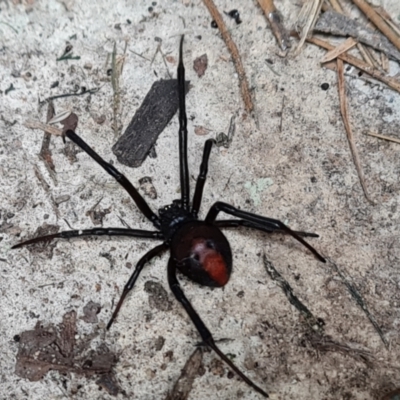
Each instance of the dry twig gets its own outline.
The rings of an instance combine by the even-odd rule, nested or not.
[[[257,0],[264,13],[269,23],[270,23],[271,29],[280,47],[284,51],[291,47],[288,33],[282,23],[279,13],[275,7],[273,0]]]
[[[199,371],[203,368],[202,362],[203,356],[203,348],[198,347],[192,354],[186,363],[183,369],[180,376],[174,385],[172,392],[168,394],[165,400],[186,400],[188,397],[192,388],[195,378],[199,375]]]
[[[352,0],[354,4],[356,4],[360,9],[377,27],[400,51],[400,38],[382,18],[374,9],[373,7],[368,4],[365,0]]]
[[[393,142],[400,144],[400,139],[389,137],[385,135],[378,134],[370,132],[366,132],[365,134],[371,136],[385,140]]]
[[[39,156],[43,161],[48,171],[50,176],[55,184],[57,184],[57,178],[55,172],[55,166],[52,157],[52,153],[49,147],[50,143],[51,134],[45,130],[43,138],[42,144]],[[46,119],[47,124],[53,117],[55,113],[53,101],[49,100]]]
[[[24,126],[31,129],[39,129],[44,131],[49,134],[51,134],[57,136],[62,136],[63,134],[62,130],[53,126],[49,125],[47,125],[39,121],[35,120],[28,120],[24,122]]]
[[[360,161],[358,153],[355,145],[353,133],[349,122],[348,109],[345,88],[344,65],[342,59],[337,59],[338,75],[338,82],[339,94],[340,106],[341,112],[347,135],[353,158],[364,194],[368,201],[373,204],[373,202],[370,198],[367,191],[365,180]]]
[[[339,54],[338,58],[356,67],[364,72],[368,74],[372,77],[384,83],[389,87],[395,90],[400,93],[400,82],[394,78],[390,77],[379,71],[371,67],[358,58],[345,54]],[[329,43],[317,38],[313,37],[307,39],[307,41],[323,48],[330,50],[334,49],[334,46]]]
[[[243,100],[245,104],[245,108],[247,112],[251,113],[254,108],[247,79],[243,65],[240,56],[239,52],[236,45],[232,39],[229,32],[226,27],[221,15],[215,5],[213,0],[203,0],[204,4],[208,9],[212,17],[215,21],[218,27],[222,37],[232,56],[233,61],[239,78],[239,83]]]
[[[374,64],[369,53],[368,49],[361,44],[362,43],[357,43],[357,47],[361,55],[367,63],[373,66]],[[340,14],[346,15],[346,14],[342,7],[338,1],[339,0],[330,0],[333,10]]]
[[[296,23],[296,29],[300,36],[300,40],[298,46],[294,55],[298,55],[306,40],[308,36],[312,31],[314,27],[321,10],[323,0],[306,0],[299,14],[298,19]]]
[[[400,61],[400,52],[384,35],[377,31],[369,28],[363,24],[345,15],[332,11],[328,11],[321,15],[314,28],[314,32],[321,32],[331,34],[337,36],[341,36],[346,37],[350,36],[359,42],[369,46],[380,52],[384,52],[389,57],[397,61]],[[373,52],[368,51],[368,60],[373,56]],[[378,64],[380,67],[380,62]]]
[[[353,38],[349,37],[347,40],[336,47],[332,50],[327,52],[322,59],[321,62],[322,63],[328,62],[333,60],[337,58],[340,54],[344,53],[356,45],[357,43]]]

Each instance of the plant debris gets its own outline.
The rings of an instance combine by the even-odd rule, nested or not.
[[[204,372],[203,361],[203,348],[198,347],[191,355],[183,368],[179,377],[175,383],[173,389],[167,396],[164,400],[186,400],[190,394],[194,381],[197,376],[201,376]]]
[[[197,74],[200,79],[204,74],[208,66],[208,59],[207,54],[203,54],[195,59],[193,63],[193,68],[194,70]]]
[[[347,102],[345,84],[344,69],[344,65],[342,59],[337,59],[338,75],[338,83],[339,95],[340,107],[343,120],[347,136],[354,162],[364,194],[367,200],[372,204],[374,204],[369,195],[367,189],[366,185],[363,171],[361,165],[360,159],[355,144],[354,136],[350,124],[349,119]]]
[[[35,255],[42,255],[52,260],[53,255],[53,251],[56,246],[56,242],[51,243],[45,242],[41,242],[43,243],[38,243],[33,246],[26,247],[29,252]],[[60,228],[58,225],[48,224],[45,221],[42,226],[38,227],[32,237],[39,237],[54,234],[58,232]]]
[[[144,177],[140,179],[139,180],[140,189],[144,192],[144,194],[153,200],[157,199],[158,195],[157,196],[157,192],[152,182],[152,178],[150,177]]]
[[[172,303],[169,299],[168,294],[163,285],[158,282],[149,280],[145,283],[144,287],[145,291],[149,294],[149,304],[150,308],[154,308],[160,311],[170,311],[172,308]]]
[[[400,61],[400,52],[384,35],[365,26],[361,23],[349,17],[334,11],[327,11],[320,16],[314,28],[315,32],[329,33],[330,34],[340,36],[350,36],[362,43],[365,44],[385,53],[389,58]]]
[[[108,375],[113,379],[112,367],[117,363],[117,356],[104,345],[100,345],[96,350],[91,350],[91,338],[76,339],[77,328],[76,325],[76,311],[70,311],[64,315],[62,323],[57,326],[50,324],[44,328],[39,321],[33,330],[22,332],[19,336],[19,347],[15,371],[18,376],[33,381],[41,380],[51,370],[56,370],[63,373],[72,372],[80,375],[91,376],[97,374],[104,374]],[[109,393],[114,395],[117,384],[113,385],[113,393],[110,389]],[[101,386],[107,390],[107,385]]]
[[[271,27],[271,29],[281,49],[284,51],[288,50],[291,46],[289,35],[282,23],[281,17],[272,0],[257,0],[264,13]]]
[[[242,96],[245,106],[245,108],[248,113],[252,113],[254,109],[254,105],[252,99],[249,87],[248,82],[238,49],[230,34],[230,33],[225,24],[222,17],[214,3],[213,0],[203,0],[203,2],[207,8],[211,15],[220,32],[223,39],[232,57],[238,77]]]
[[[372,367],[372,361],[374,358],[372,354],[368,350],[360,348],[359,344],[350,343],[352,344],[341,343],[333,340],[331,337],[322,335],[314,332],[315,333],[310,334],[307,338],[311,345],[316,349],[321,352],[338,352],[352,357],[358,361],[361,361],[365,363],[370,367]]]
[[[100,313],[101,309],[101,305],[92,301],[90,301],[84,306],[83,311],[84,315],[79,318],[81,319],[87,323],[98,323],[98,319],[97,315]]]
[[[148,93],[123,134],[112,148],[113,153],[115,154],[119,162],[130,167],[138,167],[143,163],[160,134],[171,120],[178,109],[179,103],[176,78],[168,80],[160,80],[155,82]],[[186,95],[189,90],[189,81],[185,81]]]

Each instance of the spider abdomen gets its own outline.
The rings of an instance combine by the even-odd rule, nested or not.
[[[229,280],[232,269],[232,256],[229,243],[221,231],[215,225],[202,221],[191,221],[184,224],[177,230],[172,239],[171,244],[171,254],[175,261],[179,270],[190,279],[202,285],[216,287],[224,286]]]

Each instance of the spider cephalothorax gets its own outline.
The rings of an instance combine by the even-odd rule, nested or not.
[[[185,73],[182,58],[183,36],[180,43],[180,58],[178,68],[179,124],[179,147],[181,198],[159,210],[159,215],[155,214],[130,181],[112,165],[108,163],[100,156],[74,132],[77,124],[77,117],[73,114],[64,122],[64,135],[80,147],[112,176],[129,194],[139,209],[157,230],[153,231],[119,228],[99,228],[61,232],[51,235],[34,238],[18,244],[12,248],[17,248],[30,244],[48,241],[58,238],[66,238],[107,235],[112,236],[127,236],[159,240],[163,241],[144,255],[137,263],[135,270],[125,286],[122,295],[106,328],[109,329],[116,317],[128,292],[132,289],[145,264],[154,257],[169,249],[171,254],[168,263],[168,281],[172,292],[185,309],[199,333],[204,343],[217,353],[226,364],[250,386],[265,397],[269,397],[267,393],[241,372],[216,344],[210,332],[188,300],[182,290],[176,276],[177,269],[192,280],[202,285],[218,287],[224,286],[229,280],[232,270],[232,255],[229,243],[220,228],[246,227],[269,233],[285,233],[291,235],[309,249],[320,261],[325,262],[324,258],[301,237],[307,236],[316,237],[315,234],[293,231],[280,221],[243,211],[223,202],[216,202],[210,209],[204,221],[199,221],[198,216],[208,169],[208,162],[214,141],[210,139],[205,142],[202,160],[192,203],[190,204],[189,172],[187,158],[187,124],[185,98],[184,77]],[[236,219],[216,220],[220,211],[237,218]]]

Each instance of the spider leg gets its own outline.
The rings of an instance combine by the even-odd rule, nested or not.
[[[249,221],[257,225],[263,225],[265,224],[269,227],[273,226],[286,232],[292,236],[306,247],[321,261],[325,263],[326,262],[325,258],[321,255],[309,244],[296,233],[280,221],[275,219],[270,218],[261,216],[248,212],[240,210],[228,204],[221,202],[216,202],[210,209],[206,217],[205,222],[214,222],[219,212],[224,212],[239,218],[243,218],[244,220]]]
[[[177,71],[178,79],[179,107],[179,150],[180,172],[181,196],[181,205],[184,210],[189,210],[189,198],[190,194],[189,177],[187,150],[187,138],[188,134],[187,129],[187,120],[185,100],[185,70],[182,59],[184,35],[182,35],[180,43],[179,58],[179,62]]]
[[[262,225],[253,223],[249,221],[243,220],[219,220],[214,222],[215,225],[220,228],[229,228],[244,227],[251,228],[262,231],[267,233],[271,233],[288,234],[286,230],[279,228],[277,228],[275,224],[269,224],[265,223]],[[302,237],[319,237],[319,235],[314,233],[307,232],[301,231],[293,231],[298,235]]]
[[[64,231],[60,232],[50,235],[43,236],[30,239],[12,246],[12,250],[18,248],[28,245],[36,243],[45,242],[49,242],[57,238],[68,239],[77,237],[88,236],[121,236],[134,237],[154,239],[163,240],[164,238],[163,233],[156,231],[150,231],[134,229],[112,228],[95,228],[91,229],[79,230]]]
[[[128,281],[124,287],[123,292],[113,313],[111,318],[108,323],[106,329],[109,330],[112,324],[116,318],[125,298],[129,292],[133,287],[143,268],[146,263],[159,254],[167,249],[168,247],[167,243],[163,243],[157,246],[146,253],[138,262],[133,273]]]
[[[155,227],[160,228],[160,222],[158,216],[152,211],[147,203],[137,190],[125,176],[121,173],[112,165],[108,163],[99,155],[79,136],[75,132],[71,130],[67,130],[64,135],[76,144],[92,158],[125,189],[134,201],[141,212],[153,223]]]
[[[202,199],[203,191],[208,171],[208,163],[212,147],[215,142],[213,139],[209,139],[205,142],[204,147],[202,161],[200,168],[199,174],[197,180],[195,191],[193,199],[192,210],[192,214],[197,217],[198,211],[199,211]]]
[[[171,257],[168,263],[168,279],[171,290],[177,299],[182,305],[198,331],[204,343],[212,349],[235,373],[245,382],[260,394],[267,398],[269,397],[267,393],[250,380],[247,376],[242,373],[238,368],[217,346],[210,332],[187,298],[186,297],[176,277],[176,264]]]

